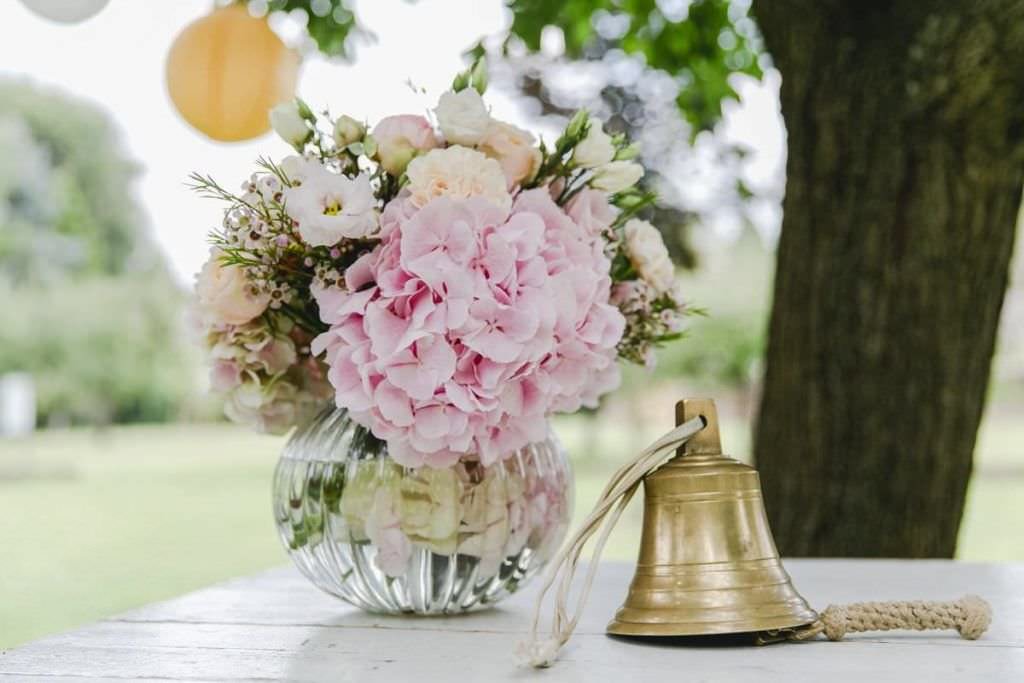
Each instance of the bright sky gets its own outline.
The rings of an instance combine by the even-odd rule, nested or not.
[[[58,88],[105,108],[120,127],[128,153],[145,167],[137,190],[156,236],[182,282],[189,282],[206,257],[205,234],[220,221],[221,205],[198,197],[182,185],[193,169],[212,175],[228,188],[237,187],[253,170],[253,161],[260,155],[283,157],[290,149],[271,134],[246,143],[214,143],[191,129],[176,113],[166,93],[163,74],[166,55],[179,30],[211,9],[212,0],[178,0],[166,1],[114,0],[97,16],[77,26],[58,25],[36,16],[14,0],[0,0],[0,77],[26,78],[45,86]],[[404,0],[357,1],[357,15],[378,38],[377,43],[361,46],[354,66],[330,62],[317,57],[307,58],[300,77],[299,94],[314,107],[373,121],[388,114],[424,112],[464,66],[460,55],[483,35],[501,32],[508,23],[501,0],[423,0],[412,4]],[[726,138],[749,145],[753,151],[744,172],[755,188],[779,185],[785,138],[777,112],[777,81],[771,78],[765,85],[747,81],[739,84],[744,104],[733,108],[724,125]],[[521,120],[513,99],[492,89],[487,99],[497,117],[513,121]],[[778,220],[776,201],[763,206],[759,226],[771,232]],[[426,89],[430,96],[416,95],[404,84],[409,80]],[[731,218],[724,216],[715,228],[728,232]]]

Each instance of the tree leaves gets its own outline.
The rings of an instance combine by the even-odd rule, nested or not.
[[[683,0],[565,0],[559,3],[547,0],[509,0],[508,5],[514,16],[506,46],[516,37],[530,51],[539,51],[544,30],[550,26],[562,30],[566,57],[585,58],[617,48],[628,54],[641,55],[649,68],[663,70],[674,77],[680,88],[677,103],[681,113],[697,132],[712,128],[722,116],[722,102],[737,97],[728,80],[733,73],[743,73],[759,78],[762,74],[758,58],[762,51],[760,38],[744,4],[725,0],[700,0],[690,3]]]

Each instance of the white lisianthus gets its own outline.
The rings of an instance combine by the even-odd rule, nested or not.
[[[507,212],[511,207],[512,199],[507,189],[506,177],[499,163],[478,151],[459,146],[431,150],[424,155],[414,158],[407,167],[409,198],[413,206],[420,208],[437,197],[445,196],[459,199],[480,196],[488,199]]]
[[[309,158],[293,155],[291,155],[281,160],[278,166],[290,183],[295,184],[302,183],[307,179],[323,172],[324,168],[320,162]]]
[[[644,169],[640,164],[630,161],[611,161],[595,169],[595,175],[591,182],[591,187],[613,194],[629,188],[636,184],[644,174]]]
[[[659,231],[647,221],[631,218],[624,227],[626,249],[630,260],[642,279],[660,294],[672,290],[675,283],[675,269]]]
[[[285,192],[286,209],[288,213],[298,224],[298,231],[305,242],[313,246],[332,246],[344,238],[354,239],[367,237],[376,232],[378,225],[375,196],[369,178],[365,173],[352,178],[322,169],[317,173],[307,176],[300,185],[288,188]]]
[[[366,132],[365,126],[350,116],[343,115],[335,121],[333,134],[336,145],[340,148],[344,148],[351,144],[362,140]]]
[[[491,118],[479,93],[474,88],[467,88],[458,92],[448,91],[442,95],[434,111],[437,117],[438,124],[448,143],[470,146],[474,146],[481,142],[486,135]]]
[[[269,115],[271,126],[280,137],[294,147],[300,148],[309,140],[313,132],[308,123],[300,112],[298,105],[294,102],[282,102],[271,109]]]
[[[577,144],[573,151],[572,159],[576,165],[582,168],[594,168],[611,162],[615,155],[615,149],[611,137],[606,134],[598,122],[591,123],[591,125],[585,138]]]

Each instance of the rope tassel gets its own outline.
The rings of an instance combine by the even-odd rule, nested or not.
[[[707,425],[704,417],[697,417],[680,425],[650,445],[632,460],[617,470],[599,497],[594,508],[552,562],[535,603],[534,614],[528,639],[519,648],[520,655],[532,666],[540,668],[551,666],[557,657],[559,651],[570,638],[576,626],[592,585],[603,549],[612,530],[645,476],[662,465],[674,455],[674,451]],[[569,612],[569,595],[582,552],[588,541],[600,532],[587,569],[584,585],[575,603]],[[545,598],[557,581],[558,587],[549,636],[542,639],[540,635],[540,621]]]
[[[830,641],[839,641],[849,632],[904,630],[957,630],[963,639],[974,640],[984,634],[991,622],[991,607],[986,601],[976,595],[967,595],[956,601],[950,602],[921,601],[863,602],[844,605],[831,605],[821,614],[820,629]]]

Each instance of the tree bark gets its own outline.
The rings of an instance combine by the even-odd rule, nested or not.
[[[782,75],[781,103],[788,134],[787,184],[767,353],[765,385],[754,444],[771,525],[781,552],[790,556],[951,557],[954,552],[986,390],[1024,181],[1024,3],[985,0],[864,2],[767,0],[755,6],[767,47]]]

